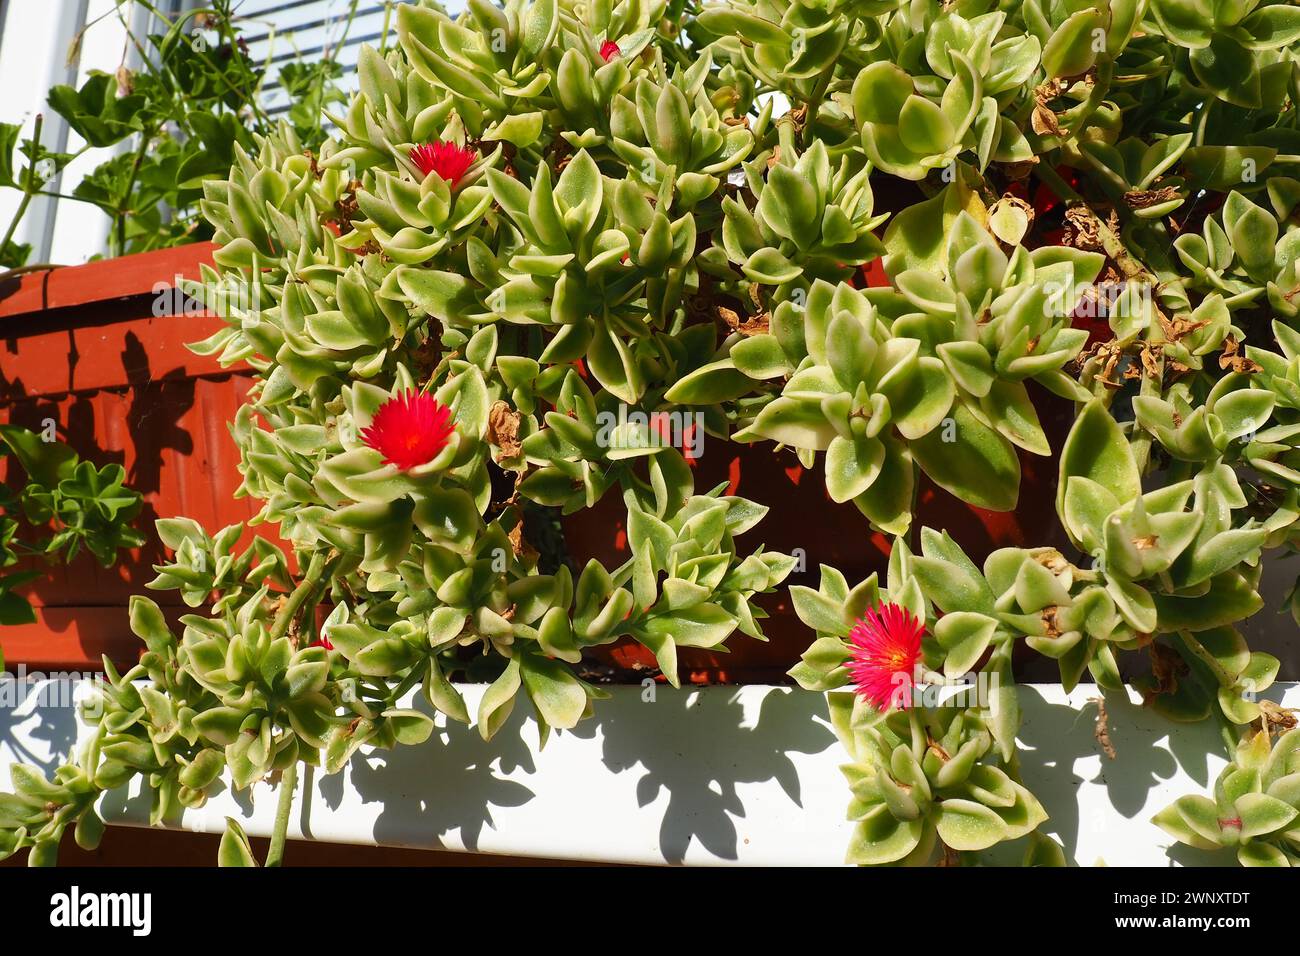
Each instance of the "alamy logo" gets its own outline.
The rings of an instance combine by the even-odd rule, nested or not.
[[[256,312],[262,295],[259,275],[254,275],[251,283],[223,281],[213,282],[199,282],[186,279],[177,273],[171,282],[159,281],[152,288],[153,297],[152,314],[159,318],[177,316],[239,318]]]
[[[151,893],[134,893],[82,892],[74,884],[67,893],[56,893],[51,898],[50,926],[58,928],[101,927],[131,927],[134,936],[141,937],[151,935]]]
[[[597,430],[596,441],[601,448],[617,451],[648,448],[674,447],[680,449],[688,460],[698,459],[702,456],[704,433],[704,416],[702,412],[658,411],[649,413],[635,409],[629,410],[626,404],[620,403],[616,412],[605,410],[596,415]]]

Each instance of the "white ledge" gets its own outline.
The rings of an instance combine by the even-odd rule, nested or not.
[[[307,767],[289,831],[292,838],[580,860],[662,864],[824,865],[841,863],[851,829],[844,816],[849,792],[839,771],[844,754],[829,728],[823,696],[785,687],[751,685],[680,690],[657,687],[650,702],[640,686],[617,687],[576,730],[554,734],[541,753],[527,703],[522,703],[494,740],[484,743],[475,729],[439,719],[436,734],[422,746],[358,753],[337,776]],[[1022,778],[1051,815],[1043,829],[1063,843],[1070,858],[1083,865],[1165,866],[1232,863],[1231,858],[1178,847],[1149,819],[1180,795],[1206,792],[1227,758],[1215,721],[1176,725],[1114,693],[1106,697],[1115,761],[1102,755],[1094,737],[1096,687],[1084,684],[1067,695],[1059,685],[1022,685]],[[54,681],[24,684],[14,708],[12,680],[0,697],[0,781],[8,781],[7,764],[23,761],[50,769],[87,730],[68,705],[70,684]],[[264,782],[240,794],[224,788],[199,810],[188,810],[173,827],[218,833],[233,816],[253,835],[269,835],[275,812],[276,788]],[[149,797],[139,781],[104,796],[100,812],[113,824],[148,825]],[[1300,684],[1277,684],[1264,696],[1300,708]],[[460,687],[473,714],[485,685]],[[990,852],[990,862],[1017,862],[1019,847]]]

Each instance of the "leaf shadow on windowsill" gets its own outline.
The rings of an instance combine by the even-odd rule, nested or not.
[[[383,807],[373,826],[374,841],[379,844],[408,845],[413,833],[420,834],[422,846],[432,837],[434,846],[446,846],[441,837],[456,830],[465,849],[476,850],[484,827],[495,828],[493,808],[520,807],[535,797],[533,790],[507,775],[536,772],[534,758],[523,736],[529,708],[519,706],[490,742],[483,741],[476,727],[441,719],[430,740],[419,746],[400,746],[390,750],[362,750],[351,757],[346,772],[319,779],[318,791],[328,807],[335,810],[342,804],[345,785],[350,785],[365,803],[379,802]],[[311,800],[298,806],[303,833],[310,834]],[[421,697],[409,705],[433,716],[433,711]]]
[[[1085,784],[1104,786],[1112,812],[1129,819],[1152,815],[1160,808],[1152,793],[1181,771],[1202,788],[1209,788],[1213,776],[1208,755],[1223,750],[1215,722],[1177,724],[1113,692],[1105,693],[1106,727],[1116,757],[1107,758],[1097,738],[1097,704],[1091,703],[1082,709],[1045,701],[1037,687],[1021,684],[1021,695],[1035,694],[1041,699],[1021,704],[1028,714],[1018,734],[1021,772],[1025,785],[1038,796],[1050,818],[1039,829],[1061,841],[1068,859],[1087,866],[1091,860],[1076,860],[1083,826],[1103,825],[1098,821],[1083,820],[1078,790]],[[1077,761],[1095,758],[1101,761],[1095,771],[1076,767]],[[1151,838],[1158,841],[1163,833],[1152,823]]]
[[[741,836],[737,824],[748,815],[741,786],[775,780],[790,802],[792,817],[803,807],[800,776],[790,754],[815,754],[839,745],[827,725],[825,696],[791,689],[776,689],[764,696],[756,724],[746,727],[740,689],[732,693],[695,693],[657,688],[652,702],[627,694],[616,707],[597,707],[595,718],[580,724],[571,733],[588,739],[600,732],[603,764],[614,773],[640,773],[635,789],[640,808],[668,794],[659,830],[659,849],[666,863],[682,864],[693,841],[721,861],[737,860]]]

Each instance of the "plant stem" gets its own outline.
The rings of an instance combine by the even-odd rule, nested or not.
[[[41,263],[37,264],[31,264],[0,272],[0,284],[12,279],[23,275],[37,272],[50,271],[66,267],[60,264],[46,263]]]
[[[315,111],[315,133],[319,135],[323,134],[323,108],[326,101],[326,89],[332,82],[323,70],[318,70],[313,83],[317,100],[317,107]],[[341,35],[333,46],[328,46],[324,52],[322,59],[324,63],[328,63],[336,59],[337,53],[345,46],[357,13],[359,0],[352,0],[347,18]],[[386,7],[386,21],[388,12]]]
[[[342,556],[337,554],[327,561],[324,552],[317,552],[311,558],[307,571],[298,585],[288,597],[276,616],[270,632],[270,639],[273,641],[287,634],[298,612],[306,602],[318,594],[322,581],[327,580]]]
[[[388,40],[391,23],[391,18],[393,6],[391,0],[386,0],[384,7],[384,18],[382,26],[380,46],[379,51],[381,55],[386,54],[388,47]]]
[[[1099,241],[1106,253],[1128,278],[1144,280],[1154,288],[1160,284],[1158,278],[1139,261],[1128,252],[1121,239],[1097,214],[1080,194],[1066,183],[1048,163],[1040,163],[1034,173],[1048,185],[1057,196],[1068,204],[1079,208],[1094,227]]]
[[[13,218],[4,237],[0,242],[0,251],[8,247],[9,243],[17,229],[27,210],[35,194],[29,191],[25,191]]]
[[[1218,686],[1207,690],[1214,697],[1219,687],[1231,686],[1234,681],[1200,643],[1191,637],[1190,633],[1181,629],[1177,632],[1178,640],[1176,649],[1189,666],[1195,661],[1203,666],[1215,680]],[[1211,709],[1215,717],[1230,761],[1234,758],[1239,740],[1239,729],[1228,718],[1216,700],[1212,700]],[[1196,683],[1202,684],[1203,678]]]
[[[804,126],[804,144],[808,143],[812,134],[812,128],[817,116],[821,104],[824,100],[833,77],[833,69],[826,71],[818,80],[812,91],[812,95],[805,104],[807,108]]]
[[[35,186],[36,174],[35,167],[37,158],[40,154],[40,139],[43,126],[43,114],[37,114],[31,139],[32,151],[28,159],[23,197],[4,236],[0,241],[0,252],[7,248],[27,210],[35,194],[39,191]]]
[[[297,784],[299,763],[296,759],[281,775],[279,797],[275,822],[265,863],[265,868],[281,867],[287,835],[287,829]]]
[[[1191,633],[1185,630],[1178,630],[1178,637],[1187,651],[1201,661],[1211,671],[1221,686],[1230,687],[1236,682],[1234,676],[1226,672],[1220,664]]]
[[[385,704],[389,707],[395,706],[401,697],[423,680],[427,668],[413,667],[400,684],[391,691],[385,698]]]
[[[131,196],[134,190],[138,175],[156,131],[151,133],[142,130],[140,144],[136,151],[126,188],[120,199],[115,218],[115,223],[117,239],[117,255],[123,255],[126,251],[126,234],[127,218],[131,212],[129,208]]]

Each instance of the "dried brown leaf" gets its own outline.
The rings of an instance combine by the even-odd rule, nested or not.
[[[496,458],[498,462],[518,457],[521,452],[521,443],[519,437],[521,417],[518,412],[513,411],[507,402],[499,400],[490,408],[488,423],[487,436],[489,442],[502,450]]]

